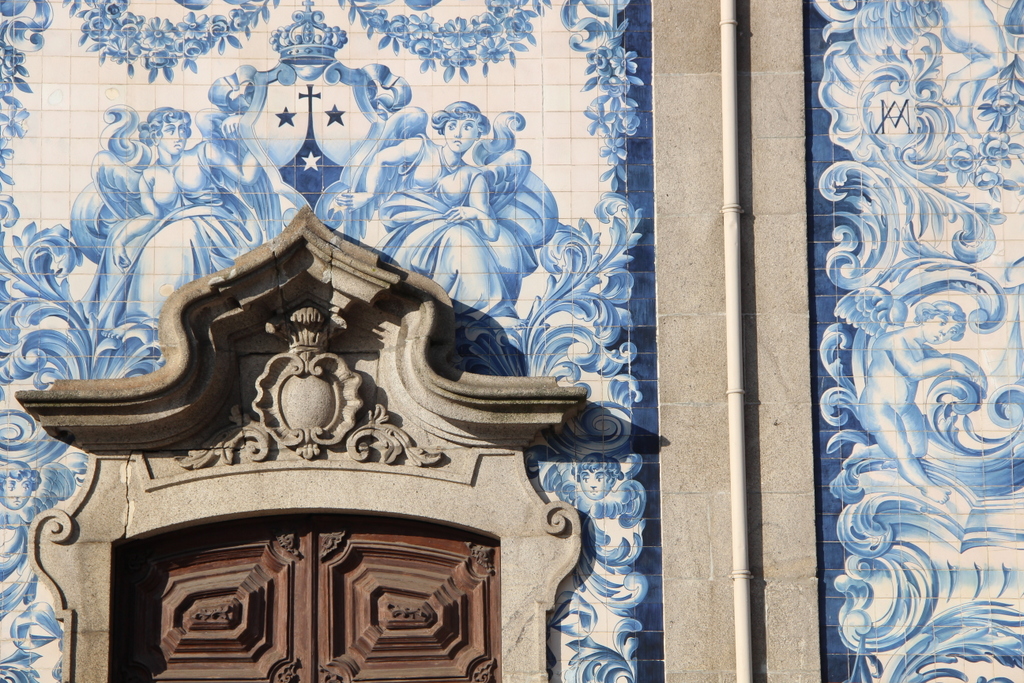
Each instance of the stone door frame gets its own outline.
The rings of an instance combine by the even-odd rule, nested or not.
[[[166,364],[152,375],[119,380],[57,382],[50,391],[19,392],[18,398],[49,433],[90,453],[90,464],[77,496],[36,517],[31,529],[33,568],[53,595],[65,631],[63,672],[66,683],[113,683],[117,673],[109,671],[113,545],[187,527],[250,516],[301,512],[382,515],[444,524],[497,539],[502,547],[500,680],[504,683],[546,683],[547,611],[553,607],[558,585],[576,564],[580,550],[580,519],[568,503],[543,500],[528,479],[523,451],[543,429],[555,429],[584,403],[585,389],[557,385],[552,378],[497,378],[458,371],[450,362],[455,340],[452,303],[438,285],[424,277],[381,263],[375,254],[334,236],[307,208],[279,237],[238,259],[234,267],[183,286],[164,305],[158,327]],[[285,386],[289,372],[303,378],[315,375],[334,388],[321,388],[313,412]]]

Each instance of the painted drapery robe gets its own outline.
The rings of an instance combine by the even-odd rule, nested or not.
[[[72,211],[71,234],[87,258],[97,263],[98,272],[87,297],[99,321],[114,321],[127,316],[156,318],[160,304],[172,290],[201,276],[230,266],[236,258],[280,231],[282,208],[266,173],[243,145],[233,138],[240,116],[208,111],[197,117],[203,140],[186,148],[191,132],[190,114],[167,107],[150,112],[139,140],[140,121],[136,111],[121,107],[108,110],[107,151],[96,155],[93,184],[84,190]]]
[[[549,241],[558,226],[558,205],[542,180],[532,172],[530,154],[515,148],[515,131],[525,127],[524,117],[512,111],[498,116],[493,139],[481,140],[490,128],[490,121],[470,102],[457,102],[433,115],[434,128],[444,137],[444,144],[433,143],[426,132],[428,117],[422,109],[409,108],[398,113],[385,128],[380,140],[370,141],[358,158],[366,160],[327,189],[317,208],[323,218],[353,238],[374,244],[395,263],[438,280],[460,307],[494,316],[515,317],[522,279],[538,267],[537,250]]]

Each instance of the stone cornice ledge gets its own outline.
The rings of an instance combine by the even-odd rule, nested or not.
[[[382,336],[380,320],[391,321],[398,330],[391,346],[380,349],[381,381],[393,403],[403,408],[403,417],[443,442],[474,448],[523,448],[542,428],[555,427],[582,405],[586,395],[584,388],[559,386],[553,378],[490,377],[457,371],[452,365],[455,323],[451,302],[442,288],[428,278],[381,263],[376,255],[331,233],[309,209],[303,209],[280,236],[236,260],[234,267],[189,283],[170,296],[164,306],[159,320],[159,337],[166,364],[152,374],[122,379],[57,381],[50,390],[18,392],[17,398],[51,435],[93,453],[129,453],[194,447],[223,424],[228,405],[238,397],[238,345],[248,332],[249,351],[263,343],[265,355],[281,351],[265,341],[271,321],[309,304],[346,326],[343,320],[374,308],[378,327],[365,329],[364,337]]]

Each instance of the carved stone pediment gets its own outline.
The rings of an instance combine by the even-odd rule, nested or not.
[[[459,556],[470,583],[493,577],[500,563],[500,657],[469,661],[472,680],[532,683],[545,679],[546,619],[559,583],[577,562],[580,545],[579,517],[568,503],[542,501],[528,480],[522,451],[542,428],[556,427],[584,401],[584,389],[558,386],[552,378],[486,377],[458,371],[451,363],[455,322],[450,300],[430,279],[382,264],[373,253],[343,241],[305,209],[279,237],[237,260],[234,267],[186,285],[166,300],[158,328],[165,366],[150,375],[116,380],[56,382],[51,390],[20,392],[17,398],[48,432],[94,455],[77,496],[37,516],[31,530],[33,569],[56,598],[57,616],[64,626],[64,681],[109,683],[122,675],[111,670],[114,546],[126,542],[226,520],[281,514],[334,514],[426,521],[490,538],[494,547],[470,544]],[[253,609],[244,594],[213,592],[189,603],[175,629],[197,641],[226,639],[247,629]],[[366,604],[397,642],[440,627],[450,616],[425,594],[386,590]],[[268,529],[266,545],[277,564],[341,561],[356,543],[343,530],[322,535],[314,549],[289,530]],[[251,679],[265,683],[319,683],[322,671],[281,654],[273,668]],[[371,656],[353,651],[353,667]],[[322,675],[343,677],[342,669]]]
[[[239,259],[234,268],[190,283],[167,299],[158,330],[167,364],[152,375],[117,380],[57,381],[51,390],[19,392],[18,399],[49,433],[95,454],[144,453],[154,479],[165,479],[192,470],[261,462],[280,467],[303,459],[324,467],[413,467],[433,470],[428,476],[467,480],[482,452],[522,448],[542,428],[558,424],[584,400],[584,389],[557,386],[551,378],[497,378],[458,372],[452,365],[454,319],[450,299],[428,278],[380,264],[376,256],[335,236],[309,211],[303,211],[280,237]]]

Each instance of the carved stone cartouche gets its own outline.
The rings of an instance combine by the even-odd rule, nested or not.
[[[444,458],[443,452],[419,448],[407,432],[390,422],[390,416],[383,405],[378,404],[366,416],[365,424],[355,430],[356,415],[363,404],[358,392],[362,381],[339,355],[327,351],[328,340],[347,326],[338,314],[329,318],[316,306],[307,306],[294,311],[285,324],[267,323],[267,331],[289,341],[289,350],[271,357],[256,382],[256,396],[251,407],[258,420],[252,420],[235,405],[230,413],[233,426],[218,432],[207,447],[192,450],[176,460],[184,469],[199,469],[211,466],[263,461],[269,453],[269,442],[271,438],[282,448],[292,451],[305,460],[311,460],[321,455],[323,446],[333,446],[344,440],[344,452],[355,462],[366,462],[376,450],[382,463],[394,465],[404,461],[420,467],[438,465]]]
[[[252,406],[262,425],[281,446],[293,449],[304,459],[310,460],[319,455],[322,446],[338,444],[355,423],[355,414],[363,404],[357,393],[362,379],[351,370],[339,355],[326,351],[329,338],[348,327],[343,318],[336,314],[329,318],[316,306],[306,306],[293,312],[285,324],[266,323],[266,330],[289,341],[289,350],[270,358],[256,383],[257,394]]]
[[[271,438],[282,448],[292,451],[307,461],[320,456],[323,446],[338,444],[355,425],[357,411],[363,406],[358,391],[362,380],[339,355],[328,351],[328,341],[347,327],[345,320],[335,313],[329,317],[318,307],[310,305],[295,309],[284,323],[267,322],[265,330],[289,342],[288,351],[272,356],[255,382],[256,396],[251,405],[256,421],[242,414],[240,405],[232,408],[232,420],[236,425],[219,432],[205,448],[190,450],[188,455],[176,459],[184,469],[198,469],[206,467],[264,460],[269,452],[267,446]]]

